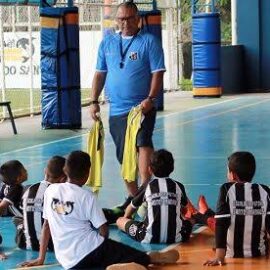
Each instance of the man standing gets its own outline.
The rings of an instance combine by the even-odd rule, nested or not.
[[[126,2],[119,5],[117,10],[116,19],[120,32],[106,37],[101,43],[99,49],[96,71],[92,85],[92,95],[90,104],[90,114],[93,119],[97,121],[97,114],[100,110],[98,98],[105,84],[105,86],[110,105],[110,115],[109,120],[110,132],[116,146],[117,158],[121,165],[122,163],[128,114],[132,107],[139,105],[141,106],[144,118],[137,136],[136,144],[138,151],[138,162],[139,172],[142,184],[148,182],[150,175],[148,171],[150,156],[153,151],[152,135],[155,123],[156,113],[155,102],[157,96],[163,85],[163,74],[165,70],[163,50],[160,41],[152,35],[139,28],[139,19],[137,6],[134,3]],[[138,188],[137,183],[128,181],[128,179],[124,179],[130,196],[134,196]]]

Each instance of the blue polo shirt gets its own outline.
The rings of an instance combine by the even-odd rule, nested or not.
[[[106,36],[99,46],[98,57],[96,70],[100,72],[107,72],[107,75],[105,84],[106,94],[108,97],[110,104],[110,114],[111,116],[124,114],[130,111],[130,109],[138,104],[149,95],[152,73],[160,71],[165,71],[164,56],[161,42],[156,37],[151,34],[141,30],[133,40],[125,56],[123,68],[120,68],[121,59],[120,46],[120,41],[121,37],[119,33]],[[130,36],[129,38],[122,38],[122,44],[123,50],[124,52],[131,40]]]

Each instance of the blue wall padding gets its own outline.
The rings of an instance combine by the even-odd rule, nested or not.
[[[204,13],[200,14],[194,14],[192,17],[192,54],[193,76],[193,88],[221,87],[220,74],[220,19],[218,13]]]
[[[202,70],[194,72],[193,78],[193,82],[199,89],[202,84],[204,86],[200,88],[211,88],[219,85],[220,83],[220,71]]]
[[[261,28],[262,26],[261,35],[261,73],[262,71],[261,78],[261,88],[270,90],[270,75],[269,77],[270,71],[270,32],[269,28],[270,24],[270,1],[268,0],[263,0],[265,1],[261,1]]]
[[[193,59],[194,61],[193,66],[194,70],[202,69],[219,69],[220,67],[220,58],[215,56],[219,55],[220,51],[220,47],[215,45],[217,44],[201,44],[199,45],[193,45],[193,52],[194,56]]]
[[[47,8],[41,8],[41,64],[42,104],[42,128],[81,128],[81,105],[80,82],[79,44],[79,24],[75,22],[78,15],[78,7],[58,8],[45,7]]]
[[[201,14],[194,14],[193,16],[192,29],[192,33],[193,43],[200,43],[200,42],[204,43],[211,42],[215,42],[219,43],[220,41],[220,23],[219,14],[217,13],[205,13]]]

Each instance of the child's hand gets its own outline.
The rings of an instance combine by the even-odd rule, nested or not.
[[[44,263],[44,261],[38,258],[30,261],[28,261],[24,262],[18,265],[21,267],[27,267],[36,266],[43,265]]]
[[[7,257],[4,253],[0,253],[0,261],[3,260],[7,259]]]
[[[206,263],[205,261],[203,265],[208,266],[217,266],[217,265],[221,266],[225,264],[224,261],[225,260],[221,260],[217,258],[211,260],[207,260]]]

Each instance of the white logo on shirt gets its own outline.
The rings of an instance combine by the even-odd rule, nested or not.
[[[129,59],[133,61],[136,61],[138,58],[138,53],[136,52],[130,52]]]
[[[67,202],[60,201],[59,199],[53,198],[51,205],[52,210],[59,214],[66,215],[71,214],[74,208],[74,202],[67,201]]]

